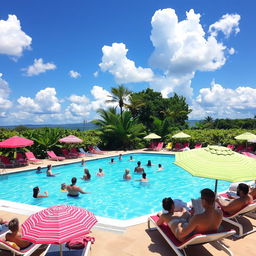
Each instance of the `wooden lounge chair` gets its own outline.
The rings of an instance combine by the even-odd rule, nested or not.
[[[89,241],[86,246],[82,249],[71,249],[67,248],[64,244],[62,247],[62,250],[63,256],[86,256],[88,255],[91,248],[91,242]],[[42,256],[59,256],[60,254],[60,245],[53,244],[49,246],[48,247],[44,253],[43,252]]]
[[[18,250],[13,247],[8,243],[6,241],[0,240],[0,250],[8,251],[11,252],[13,256],[17,255],[28,256],[32,254],[35,251],[42,245],[40,244],[35,244],[33,243],[27,247],[23,249],[19,250]]]
[[[41,160],[36,158],[33,152],[25,152],[26,157],[29,162],[33,164],[40,164],[43,162]]]
[[[61,161],[65,159],[65,157],[58,156],[52,151],[47,151],[47,153],[49,157],[50,160]]]
[[[229,255],[233,255],[231,251],[223,244],[222,244],[220,240],[235,234],[235,230],[230,230],[221,232],[206,234],[195,234],[185,240],[184,242],[180,242],[173,234],[167,224],[162,224],[164,225],[158,226],[156,223],[159,217],[157,216],[150,216],[148,220],[148,227],[151,231],[153,229],[149,227],[151,222],[155,227],[154,229],[157,229],[163,237],[172,248],[176,254],[176,255],[181,256],[186,255],[185,249],[189,246],[192,245],[197,245],[211,242],[216,241]]]
[[[256,226],[252,225],[253,227],[253,229],[247,232],[244,232],[243,224],[239,223],[238,218],[240,216],[245,216],[246,214],[254,212],[256,209],[256,202],[253,202],[253,203],[246,206],[236,213],[232,214],[233,215],[226,213],[227,212],[223,211],[223,221],[227,222],[237,227],[239,230],[238,234],[235,234],[234,236],[239,238],[254,232],[256,232]]]

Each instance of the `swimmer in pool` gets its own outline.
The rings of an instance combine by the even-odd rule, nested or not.
[[[140,179],[135,179],[135,181],[140,181],[142,183],[148,182],[148,177],[147,179],[146,174],[144,171],[142,174],[142,178]]]
[[[37,173],[42,173],[41,166],[38,166],[36,172]]]
[[[156,171],[162,171],[163,169],[162,165],[160,164],[158,164],[158,170]]]
[[[109,163],[111,164],[114,164],[115,162],[113,157]]]
[[[47,172],[46,170],[47,177],[54,177],[60,173],[57,173],[53,174],[52,171],[52,165],[48,165],[47,168]]]
[[[91,179],[91,175],[88,169],[86,167],[84,170],[84,174],[82,178],[80,179],[85,180],[90,180]]]
[[[39,198],[48,197],[48,191],[45,191],[43,196],[43,194],[39,194],[40,190],[41,189],[37,186],[38,187],[34,187],[33,190],[33,197],[35,198]]]
[[[73,177],[71,180],[71,184],[69,185],[67,185],[68,196],[73,197],[78,197],[79,195],[79,193],[84,194],[89,194],[89,192],[87,192],[83,191],[80,187],[76,185],[77,180],[76,177]]]
[[[100,177],[103,177],[105,175],[102,168],[99,168],[99,171],[96,175]]]
[[[59,191],[63,192],[67,192],[67,187],[66,183],[62,183],[61,186],[61,190]]]
[[[123,179],[126,180],[131,180],[131,178],[132,178],[130,174],[130,170],[129,169],[125,169],[125,174],[124,172]]]

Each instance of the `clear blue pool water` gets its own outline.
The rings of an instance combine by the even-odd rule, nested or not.
[[[207,187],[214,190],[215,180],[194,177],[179,167],[173,164],[175,157],[174,155],[152,154],[132,154],[135,161],[128,161],[130,155],[123,155],[123,160],[119,161],[118,157],[114,157],[116,164],[109,164],[111,158],[107,158],[96,160],[86,161],[86,168],[88,168],[92,176],[91,181],[84,181],[79,178],[83,176],[83,168],[80,163],[64,165],[57,167],[53,167],[53,173],[61,173],[55,177],[46,177],[45,168],[42,174],[37,174],[33,171],[0,176],[0,198],[6,200],[46,207],[58,204],[67,204],[84,207],[99,216],[123,220],[134,218],[155,212],[161,210],[161,202],[164,197],[178,198],[188,202],[192,198],[198,198],[200,190]],[[77,198],[73,198],[67,197],[66,193],[60,192],[60,184],[65,183],[69,184],[72,177],[78,177],[77,185],[92,194],[81,195]],[[141,178],[141,174],[135,174],[133,169],[137,166],[137,161],[141,161],[149,180],[148,185],[141,185],[140,182],[133,180]],[[48,190],[49,194],[49,198],[42,198],[34,199],[32,196],[32,188],[39,185],[41,192]],[[132,181],[126,181],[122,179],[125,167],[131,169]],[[219,181],[218,190],[221,191],[229,187],[229,182]],[[96,174],[99,168],[103,168],[106,176],[97,178]],[[160,162],[164,169],[158,172],[156,171]],[[154,166],[150,167],[146,166],[148,160],[151,160]]]

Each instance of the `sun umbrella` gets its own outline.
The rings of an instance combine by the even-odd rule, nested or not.
[[[249,140],[250,143],[256,143],[256,139],[252,139],[254,140]]]
[[[194,149],[189,151],[181,152],[176,154],[176,159],[174,163],[190,173],[194,176],[214,179],[216,180],[215,193],[217,189],[217,180],[223,180],[231,182],[243,181],[256,179],[256,160],[235,152],[225,147],[219,146],[209,146],[205,148]]]
[[[144,137],[144,139],[150,140],[153,139],[158,139],[162,138],[158,135],[154,133],[150,133],[150,134]]]
[[[60,244],[60,255],[62,255],[62,248],[61,244],[71,240],[72,239],[89,233],[90,229],[95,225],[97,221],[93,213],[82,208],[74,206],[66,205],[57,205],[43,210],[32,215],[22,224],[22,238],[34,243],[47,244]]]
[[[59,142],[68,143],[79,143],[83,142],[83,140],[75,136],[71,135],[68,136],[60,139],[59,138]]]
[[[245,133],[239,135],[234,138],[237,140],[246,140],[244,141],[256,140],[256,135],[254,134],[249,132],[245,132]]]
[[[0,142],[0,147],[13,148],[20,147],[24,147],[29,146],[35,143],[31,140],[27,139],[23,137],[16,136],[12,136],[14,137],[11,137],[5,140]]]
[[[172,136],[172,138],[176,138],[181,139],[186,138],[190,138],[191,136],[183,132],[179,132],[181,133],[178,133]]]

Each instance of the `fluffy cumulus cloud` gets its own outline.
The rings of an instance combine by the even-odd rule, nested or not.
[[[37,59],[34,59],[34,63],[28,67],[21,70],[25,71],[25,75],[29,76],[33,76],[38,75],[47,71],[48,70],[54,70],[56,69],[56,65],[52,63],[43,63],[43,59],[41,58]]]
[[[39,91],[36,95],[34,99],[33,99],[29,97],[25,97],[21,96],[17,101],[19,105],[18,107],[24,112],[26,112],[36,114],[50,114],[57,113],[61,111],[61,106],[60,101],[57,97],[55,88],[49,88],[49,87]]]
[[[235,89],[225,88],[221,85],[216,83],[213,81],[210,88],[204,88],[200,89],[199,94],[194,101],[192,105],[193,112],[192,112],[190,117],[198,119],[203,118],[208,115],[215,117],[222,118],[234,118],[238,117],[242,118],[247,117],[252,117],[255,115],[256,103],[256,89],[250,87],[242,86],[238,87]]]
[[[16,16],[14,15],[8,15],[8,19],[6,20],[0,20],[0,54],[4,54],[9,55],[15,57],[20,57],[25,49],[30,49],[31,41],[32,43],[32,38],[22,31],[21,27],[20,22]]]
[[[10,90],[8,82],[2,78],[3,74],[1,72],[0,74],[0,117],[5,117],[6,115],[6,111],[12,107],[12,102],[8,99],[10,92]]]
[[[73,70],[71,70],[70,69],[69,74],[70,77],[75,79],[81,76],[82,75],[78,72]]]
[[[152,70],[149,68],[136,67],[135,62],[127,58],[127,54],[128,50],[125,44],[121,43],[113,43],[112,46],[103,46],[102,51],[103,52],[102,61],[99,65],[103,72],[109,71],[115,77],[115,81],[120,84],[123,83],[147,82],[152,80],[153,74]]]
[[[209,31],[212,35],[216,36],[220,31],[223,32],[226,37],[229,37],[232,32],[233,32],[236,34],[240,31],[239,27],[240,15],[236,14],[224,14],[221,19],[213,24],[209,26]]]

